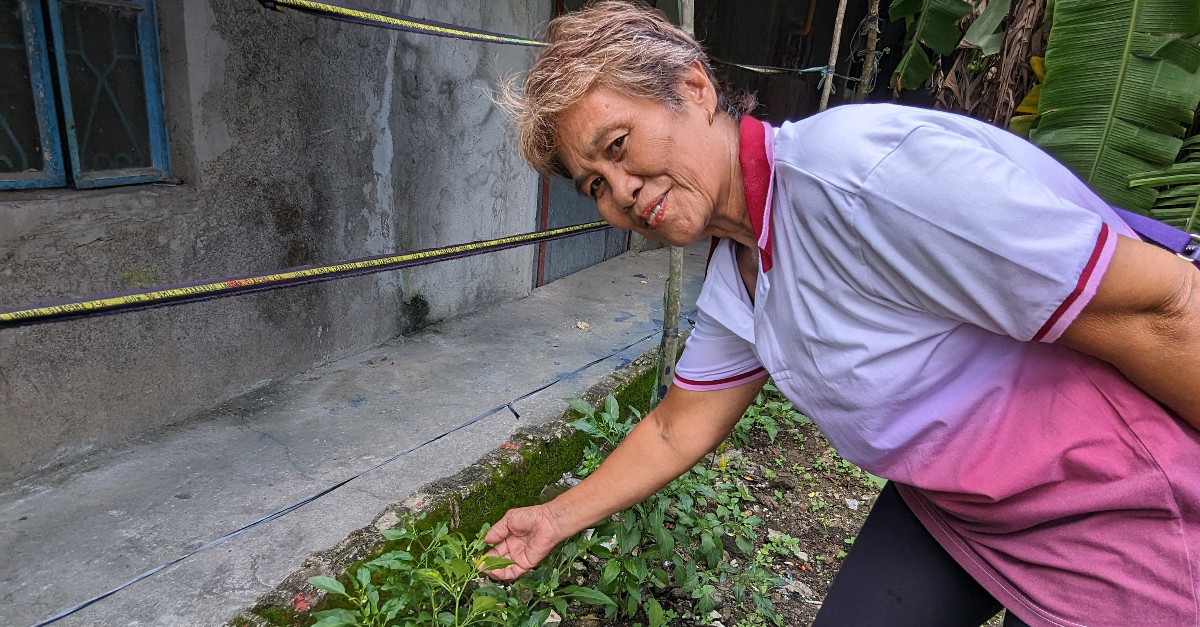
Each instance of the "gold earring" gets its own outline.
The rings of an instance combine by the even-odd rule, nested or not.
[[[714,112],[712,111],[708,111],[708,123],[710,126],[713,124],[714,118]]]

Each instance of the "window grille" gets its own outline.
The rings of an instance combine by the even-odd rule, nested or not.
[[[169,153],[162,102],[162,89],[158,55],[157,24],[153,0],[0,0],[0,189],[64,186],[88,188],[164,180],[169,173]]]

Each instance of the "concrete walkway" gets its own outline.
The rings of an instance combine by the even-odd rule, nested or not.
[[[629,253],[536,290],[531,296],[439,324],[358,355],[311,371],[236,400],[176,428],[122,448],[95,454],[68,468],[6,486],[0,498],[0,625],[19,627],[31,625],[445,431],[660,329],[667,250]],[[501,412],[368,474],[307,506],[188,559],[54,625],[188,627],[223,624],[296,569],[311,552],[328,548],[429,481],[455,473],[506,440],[517,427],[557,418],[566,406],[561,400],[575,395],[657,343],[658,335],[514,405],[517,414]],[[695,308],[707,244],[687,250],[683,311]]]

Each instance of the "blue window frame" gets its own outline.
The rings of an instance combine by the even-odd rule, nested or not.
[[[163,108],[154,0],[0,0],[0,19],[6,19],[6,6],[20,4],[22,19],[40,26],[43,10],[50,29],[26,27],[25,52],[30,67],[40,64],[39,84],[32,77],[37,73],[30,69],[35,94],[45,95],[35,102],[39,127],[48,126],[40,134],[48,164],[57,163],[58,178],[30,182],[4,173],[0,162],[0,189],[55,186],[68,182],[79,189],[165,180],[169,173],[169,152]],[[12,63],[0,63],[0,84],[11,70]],[[4,23],[0,20],[0,43],[4,43]],[[11,52],[14,57],[19,52],[0,48],[0,54]],[[30,129],[24,131],[13,135],[27,138]],[[0,134],[0,151],[5,148]],[[0,96],[9,99],[0,87]],[[0,112],[6,103],[0,99]]]
[[[62,186],[66,184],[50,63],[46,47],[47,39],[39,0],[0,0],[0,189],[21,189]]]

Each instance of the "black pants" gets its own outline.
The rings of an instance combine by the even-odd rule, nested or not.
[[[977,627],[1000,611],[1002,605],[970,576],[937,542],[907,506],[890,481],[883,490],[835,579],[812,627]],[[1028,627],[1009,612],[1004,623],[1004,627]]]

